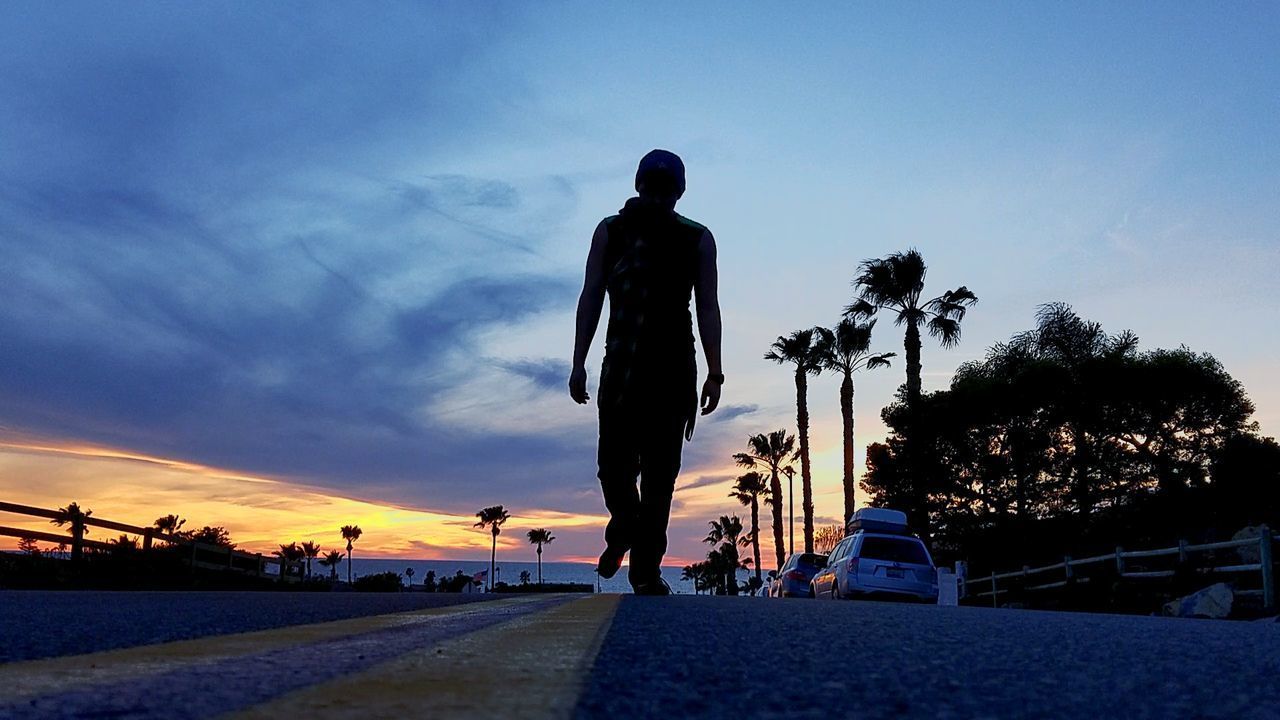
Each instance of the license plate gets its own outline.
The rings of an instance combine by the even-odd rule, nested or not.
[[[886,572],[887,577],[892,578],[900,579],[904,577],[904,570],[900,568],[888,568]]]

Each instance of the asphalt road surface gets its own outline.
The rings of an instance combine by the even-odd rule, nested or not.
[[[779,717],[818,718],[1280,718],[1280,624],[891,604],[717,597],[551,596],[503,597],[477,605],[466,596],[332,594],[0,593],[0,648],[14,658],[34,647],[58,647],[64,657],[0,664],[0,720],[78,717],[172,718],[176,707],[183,717],[277,718],[420,717],[726,718]],[[184,622],[197,622],[200,639],[82,655],[86,650],[194,636]],[[219,634],[264,627],[279,629],[245,635]],[[199,620],[218,607],[216,620]],[[426,609],[427,603],[462,603]]]
[[[106,650],[217,635],[251,631],[449,605],[486,599],[483,594],[422,593],[369,593],[217,592],[0,591],[0,663]]]
[[[578,718],[683,716],[687,717],[922,718],[1280,718],[1280,624],[857,602],[831,602],[693,597],[655,598],[629,597],[620,605],[578,707]]]

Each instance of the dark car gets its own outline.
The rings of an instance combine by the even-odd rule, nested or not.
[[[795,553],[787,560],[769,587],[769,597],[812,597],[811,584],[813,577],[827,565],[827,555],[815,553]]]

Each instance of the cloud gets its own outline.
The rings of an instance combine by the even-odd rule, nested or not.
[[[712,422],[727,422],[745,416],[754,414],[759,411],[759,406],[755,404],[741,404],[739,405],[727,405],[718,408],[709,418]]]
[[[494,364],[509,373],[530,380],[537,388],[547,391],[557,391],[567,387],[567,381],[571,368],[570,363],[565,360],[554,358],[529,359],[523,358],[518,360],[495,360]]]
[[[559,176],[502,178],[458,171],[449,153],[492,131],[522,90],[516,73],[499,73],[475,93],[476,68],[491,70],[486,48],[519,25],[499,12],[462,31],[440,12],[401,6],[352,17],[272,7],[233,17],[201,8],[177,15],[144,5],[109,14],[92,6],[47,10],[0,29],[7,52],[0,61],[0,255],[0,425],[46,436],[68,438],[307,482],[351,494],[461,511],[497,497],[511,505],[595,509],[593,436],[533,427],[492,430],[431,412],[432,400],[466,384],[492,335],[571,306],[574,287],[542,250],[576,208],[575,187]],[[554,360],[514,360],[501,367],[550,388]]]

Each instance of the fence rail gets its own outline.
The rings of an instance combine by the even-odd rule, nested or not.
[[[1273,559],[1273,537],[1270,529],[1263,524],[1259,537],[1193,545],[1181,540],[1176,547],[1144,550],[1127,551],[1118,546],[1114,552],[1081,559],[1066,557],[1062,562],[1035,568],[1025,566],[1021,569],[967,580],[966,585],[975,589],[989,584],[991,589],[973,593],[974,597],[991,597],[993,606],[998,606],[999,595],[1010,593],[1012,589],[1001,589],[998,581],[1016,578],[1026,579],[1034,575],[1061,570],[1064,574],[1064,580],[1037,585],[1024,585],[1023,590],[1030,591],[1051,589],[1090,581],[1089,577],[1076,577],[1075,569],[1114,561],[1118,577],[1140,579],[1174,577],[1176,570],[1129,570],[1125,561],[1132,560],[1176,556],[1181,564],[1186,562],[1190,554],[1257,546],[1259,562],[1206,567],[1201,569],[1213,573],[1244,573],[1259,572],[1261,576],[1261,589],[1245,590],[1236,594],[1261,595],[1265,610],[1276,609],[1276,592]]]
[[[303,562],[241,551],[233,548],[196,541],[188,537],[163,532],[153,527],[141,527],[91,516],[0,501],[0,512],[65,522],[70,527],[68,535],[4,526],[0,526],[0,536],[23,538],[69,546],[72,560],[79,561],[85,548],[108,551],[115,549],[114,545],[84,537],[87,527],[102,528],[136,535],[141,538],[143,551],[150,550],[154,541],[190,547],[189,565],[193,568],[236,571],[250,575],[292,582],[300,579]],[[209,557],[217,557],[217,562],[210,562]],[[274,571],[269,571],[268,566],[275,566]]]

